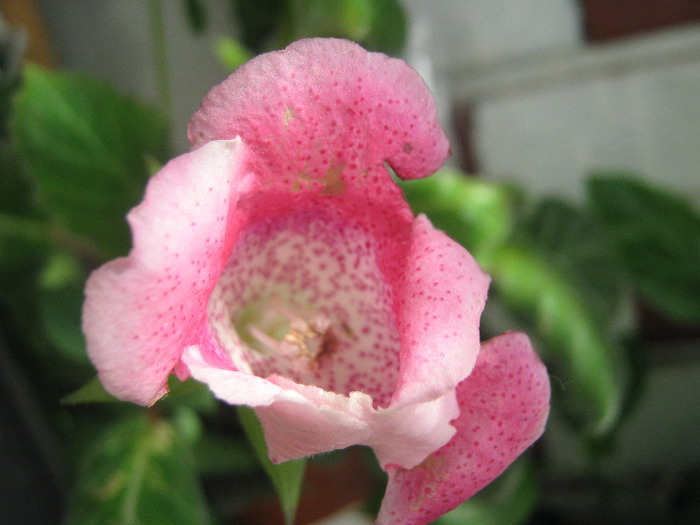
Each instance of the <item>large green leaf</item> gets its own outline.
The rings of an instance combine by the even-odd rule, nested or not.
[[[596,222],[582,211],[565,202],[552,199],[546,199],[539,203],[524,225],[523,232],[527,237],[528,245],[536,251],[563,276],[570,280],[572,286],[579,294],[590,313],[607,333],[618,328],[615,322],[623,302],[623,281],[621,273],[617,267],[613,247]]]
[[[62,356],[79,365],[88,365],[86,350],[85,340],[81,330],[81,313],[84,295],[82,282],[74,282],[59,288],[41,290],[38,298],[41,316],[47,336]]]
[[[167,137],[165,121],[157,113],[101,83],[87,77],[63,73],[52,73],[35,66],[27,66],[24,83],[18,95],[13,122],[13,134],[17,151],[33,182],[44,208],[71,232],[91,240],[98,246],[104,256],[109,258],[126,252],[130,244],[130,234],[123,216],[141,199],[148,176],[147,157],[163,157],[166,150]]]
[[[198,524],[207,525],[211,520],[193,466],[193,462],[185,440],[178,433],[175,427],[163,420],[149,417],[143,410],[108,427],[102,436],[95,440],[85,454],[74,491],[68,509],[66,525],[129,525],[152,524],[185,525]]]
[[[293,523],[301,493],[306,463],[306,459],[292,460],[279,464],[272,463],[269,458],[261,424],[253,409],[242,406],[237,407],[240,420],[260,462],[271,479],[281,503],[284,515],[288,524]]]
[[[621,348],[608,338],[571,279],[561,273],[548,261],[529,247],[513,244],[500,250],[487,270],[492,276],[496,293],[509,308],[533,322],[537,333],[531,334],[546,345],[539,351],[550,350],[544,354],[553,377],[553,400],[563,405],[571,417],[593,437],[600,437],[610,432],[615,426],[621,414],[628,378],[628,372]]]
[[[620,260],[638,293],[649,303],[667,316],[678,321],[693,324],[700,324],[700,217],[689,202],[627,176],[594,176],[588,183],[589,197],[594,212],[616,245]]]
[[[173,412],[184,407],[203,413],[211,413],[216,407],[216,400],[205,384],[189,379],[183,382],[171,375],[168,382],[168,393],[158,401],[158,407],[162,407]],[[105,390],[98,376],[94,376],[77,390],[64,397],[61,402],[65,404],[79,404],[99,402],[121,402]]]
[[[193,452],[197,469],[201,476],[221,476],[234,474],[251,477],[258,472],[260,465],[256,456],[250,453],[250,445],[244,438],[236,439],[230,434],[221,434],[209,428],[202,436]]]
[[[185,406],[195,410],[200,413],[211,413],[216,410],[217,404],[216,399],[209,389],[206,384],[195,380],[191,378],[182,382],[173,374],[171,374],[168,383],[168,393],[158,401],[158,406],[164,406],[170,409],[175,409]]]

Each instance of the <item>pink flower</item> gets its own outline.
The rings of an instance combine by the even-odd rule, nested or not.
[[[386,169],[387,164],[403,179],[424,177],[436,171],[448,155],[448,143],[437,122],[433,100],[419,76],[402,61],[367,52],[348,41],[312,38],[250,61],[207,95],[188,129],[194,151],[171,161],[149,182],[144,201],[128,215],[135,243],[130,255],[99,268],[87,283],[83,325],[90,355],[106,388],[117,397],[149,406],[164,394],[169,373],[204,381],[222,401],[255,407],[262,423],[271,459],[278,462],[357,444],[371,446],[391,477],[383,515],[402,514],[403,500],[416,507],[415,487],[426,482],[435,490],[443,490],[425,474],[428,462],[455,454],[485,485],[540,434],[546,414],[548,395],[546,373],[523,336],[508,335],[480,349],[479,322],[490,281],[467,251],[436,229],[424,216],[415,217]],[[462,441],[472,435],[469,394],[475,385],[497,395],[501,384],[510,384],[509,396],[483,410],[481,426],[496,447],[484,456],[498,462],[487,472],[461,457]],[[459,475],[447,470],[450,505],[459,503]],[[515,347],[503,373],[519,378],[510,382],[494,363]],[[421,505],[443,509],[444,503],[420,496]],[[490,421],[502,421],[503,435],[491,428]],[[529,413],[512,418],[523,402]]]

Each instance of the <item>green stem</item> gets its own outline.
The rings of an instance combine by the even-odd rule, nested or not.
[[[162,5],[162,0],[150,0],[149,5],[149,16],[151,41],[154,50],[155,66],[155,78],[158,98],[161,109],[167,116],[171,115],[172,104],[169,80],[169,70],[168,66],[165,40],[164,21]]]

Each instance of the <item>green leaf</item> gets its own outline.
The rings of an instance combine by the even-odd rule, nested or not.
[[[247,407],[239,406],[237,410],[242,424],[259,460],[272,481],[281,503],[286,522],[289,524],[293,523],[300,497],[306,463],[306,459],[291,460],[281,464],[274,464],[269,459],[262,428],[256,414],[253,409]]]
[[[147,412],[140,411],[134,416],[130,416],[114,424],[92,443],[82,459],[81,469],[68,508],[66,525],[127,525],[156,524],[183,525],[212,523],[193,465],[190,451],[174,426],[165,421],[149,417]]]
[[[416,213],[425,213],[436,227],[442,230],[468,249],[479,261],[482,265],[488,262],[493,252],[509,240],[514,226],[517,196],[512,189],[490,183],[474,177],[468,177],[454,170],[444,169],[427,179],[402,182],[401,186],[407,199]]]
[[[434,525],[518,525],[526,522],[539,503],[539,488],[536,475],[528,456],[521,456],[498,478],[484,489],[465,502],[454,510],[437,520]]]
[[[202,437],[193,451],[197,468],[202,476],[209,476],[226,475],[232,473],[239,475],[250,475],[259,470],[260,465],[256,456],[250,453],[250,444],[243,438],[239,440],[232,439],[232,435],[221,435],[209,430]]]
[[[383,1],[373,3],[374,10],[371,28],[369,33],[360,43],[369,50],[380,51],[391,56],[397,56],[401,54],[404,48],[408,31],[408,21],[403,7],[399,1],[395,0],[381,0]]]
[[[168,393],[157,402],[159,406],[163,405],[169,408],[175,408],[183,406],[189,407],[201,413],[211,413],[217,408],[217,402],[207,385],[191,378],[185,381],[180,381],[174,374],[170,376],[168,383]]]
[[[90,78],[64,73],[51,73],[36,66],[27,66],[25,73],[25,82],[17,96],[13,126],[13,134],[18,155],[36,187],[41,204],[71,233],[93,240],[106,258],[126,253],[130,245],[130,234],[125,219],[126,212],[140,201],[148,176],[147,156],[163,157],[166,151],[167,137],[165,121],[159,114],[107,86]]]
[[[47,335],[56,348],[65,357],[76,363],[88,365],[85,340],[81,330],[81,314],[84,297],[83,292],[83,282],[77,282],[60,288],[40,290],[39,303],[41,316]]]
[[[700,217],[690,204],[681,198],[647,185],[628,176],[611,175],[601,176],[591,178],[588,185],[588,193],[593,211],[612,239],[617,249],[620,260],[634,287],[645,300],[664,314],[676,321],[691,324],[700,324],[700,226]]]
[[[628,376],[628,372],[622,348],[608,339],[571,279],[563,275],[549,262],[530,248],[513,244],[499,250],[486,270],[492,275],[495,292],[510,309],[534,322],[539,340],[545,343],[549,351],[545,356],[550,366],[550,373],[560,381],[554,382],[553,397],[555,401],[563,402],[569,414],[591,437],[600,438],[615,428],[621,413]]]
[[[252,54],[240,43],[238,41],[228,37],[219,37],[215,44],[215,53],[222,65],[231,71],[233,71],[252,58]]]
[[[115,403],[119,401],[105,390],[97,376],[96,376],[76,391],[62,398],[60,403],[67,405],[73,405],[98,402],[104,402]]]
[[[613,247],[601,230],[600,225],[582,211],[564,202],[546,198],[536,208],[525,224],[528,245],[534,249],[563,276],[568,279],[600,326],[609,333],[617,329],[614,322],[623,300],[622,276],[617,266]]]

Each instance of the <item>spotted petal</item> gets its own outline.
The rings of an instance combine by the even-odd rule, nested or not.
[[[128,258],[120,258],[105,265],[92,274],[86,286],[86,299],[83,309],[83,330],[87,340],[88,352],[106,389],[117,397],[144,405],[152,404],[167,391],[166,384],[168,376],[179,362],[182,351],[186,346],[198,343],[206,324],[206,307],[209,295],[230,252],[232,239],[226,237],[228,210],[238,193],[231,193],[232,185],[244,190],[249,184],[243,167],[244,149],[240,141],[221,141],[211,143],[197,151],[172,160],[151,180],[143,202],[128,215],[134,238],[134,246]]]
[[[400,376],[392,401],[392,406],[421,402],[441,396],[452,389],[471,372],[480,349],[479,327],[481,314],[485,305],[490,278],[483,272],[474,259],[463,247],[432,226],[426,216],[418,216],[413,224],[410,248],[402,271],[403,279],[398,296],[398,330],[401,335],[401,357]]]
[[[473,372],[456,390],[461,414],[455,422],[457,433],[450,442],[429,456],[424,462],[411,470],[394,467],[389,468],[389,482],[377,523],[397,525],[421,525],[429,523],[454,508],[493,480],[542,434],[548,413],[550,386],[546,370],[535,354],[526,335],[517,333],[507,333],[484,344]]]
[[[305,181],[331,176],[327,170],[343,166],[342,181],[348,185],[367,186],[367,170],[388,162],[402,178],[424,177],[436,171],[448,155],[449,145],[437,121],[434,101],[419,75],[403,61],[377,53],[369,53],[356,44],[345,40],[312,38],[295,42],[284,50],[261,55],[242,66],[224,82],[209,93],[190,123],[189,138],[195,148],[211,140],[242,137],[258,158],[257,172],[266,175],[271,182],[297,188]],[[326,185],[327,192],[337,189]]]

